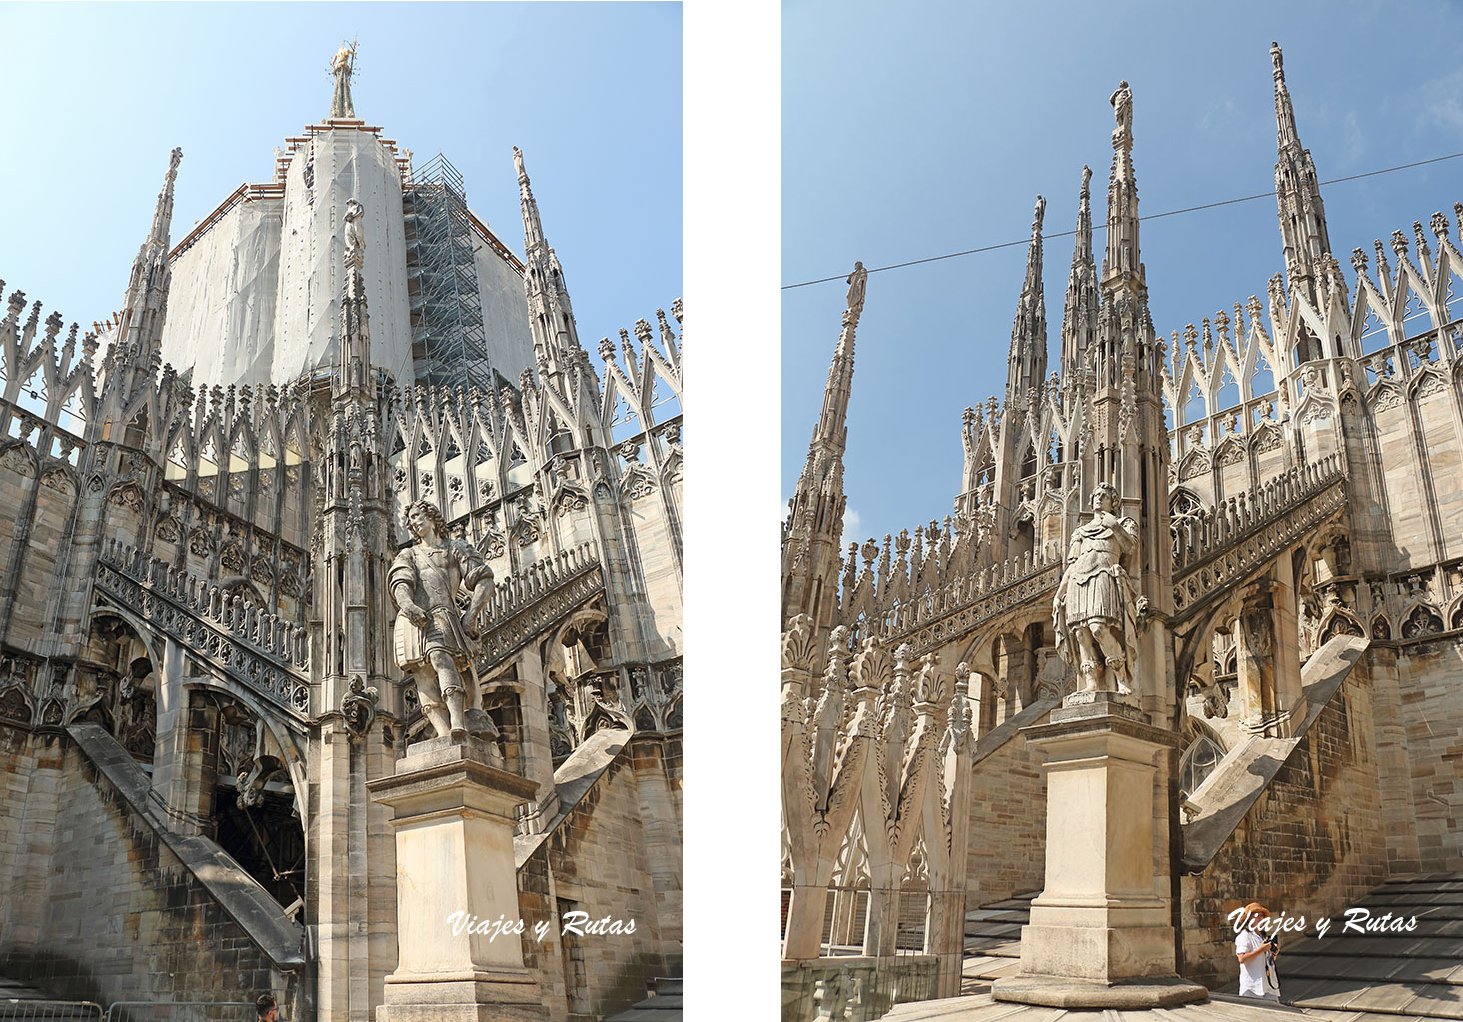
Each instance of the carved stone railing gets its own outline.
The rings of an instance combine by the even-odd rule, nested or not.
[[[124,607],[138,613],[146,620],[253,691],[301,718],[309,711],[308,645],[305,627],[283,620],[237,595],[229,598],[218,586],[115,539],[107,542],[99,558],[97,586]]]
[[[1344,470],[1339,455],[1334,454],[1312,464],[1296,467],[1256,488],[1225,501],[1210,512],[1172,522],[1174,537],[1174,585],[1175,617],[1180,620],[1191,616],[1229,587],[1282,553],[1291,545],[1345,505]]]
[[[931,651],[952,637],[961,635],[1008,611],[1044,596],[1048,598],[1059,580],[1062,564],[1059,550],[1055,544],[1048,544],[1047,548],[978,570],[911,599],[881,615],[874,623],[875,629],[893,644],[908,643],[916,657]]]
[[[604,592],[604,577],[599,559],[592,543],[585,543],[538,561],[498,585],[485,613],[482,649],[477,664],[479,671],[487,671],[501,663],[526,641],[554,624],[593,597]]]

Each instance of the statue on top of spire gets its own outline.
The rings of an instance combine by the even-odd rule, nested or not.
[[[1131,145],[1133,104],[1131,90],[1127,81],[1123,80],[1110,98],[1110,103],[1114,106],[1116,125],[1113,135],[1115,147],[1121,144]]]
[[[854,269],[847,279],[849,286],[847,297],[847,319],[856,323],[861,314],[864,302],[867,272],[861,261],[856,261]]]
[[[355,115],[350,87],[350,81],[353,74],[354,62],[358,46],[356,40],[348,44],[343,42],[332,60],[332,73],[335,85],[329,118],[354,119]]]

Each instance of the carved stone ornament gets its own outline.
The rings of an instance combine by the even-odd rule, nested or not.
[[[346,728],[352,738],[358,740],[365,737],[376,717],[376,709],[379,699],[378,689],[374,686],[366,686],[359,676],[353,676],[349,684],[349,691],[343,698],[341,710]]]

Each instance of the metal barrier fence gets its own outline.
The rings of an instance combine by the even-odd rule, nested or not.
[[[114,1003],[108,1007],[102,1022],[254,1022],[257,1016],[254,1002],[140,1002],[124,1001]]]
[[[0,1020],[7,1022],[103,1022],[103,1010],[97,1003],[82,1001],[32,1000],[28,999],[0,999]]]
[[[0,999],[0,1022],[252,1022],[256,1017],[254,1002],[150,1002],[134,1001],[114,1002],[105,1011],[95,1002],[34,999]]]

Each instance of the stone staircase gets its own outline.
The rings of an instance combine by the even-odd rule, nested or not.
[[[967,912],[965,919],[965,956],[962,973],[961,994],[988,993],[992,981],[1019,972],[1020,940],[1021,927],[1029,922],[1031,901],[1041,892],[1033,891],[1015,895],[1009,899],[992,903]]]
[[[1373,922],[1390,913],[1395,917],[1417,917],[1417,928],[1409,932],[1344,932],[1345,917],[1333,918],[1326,937],[1282,940],[1282,953],[1278,962],[1282,995],[1286,1001],[1313,1014],[1344,1011],[1358,1013],[1355,1018],[1378,1022],[1419,1019],[1463,1019],[1463,873],[1443,873],[1394,878],[1376,889],[1356,907],[1369,909]]]
[[[650,996],[626,1010],[606,1018],[603,1022],[681,1022],[683,1015],[683,980],[679,977],[656,978],[652,982],[653,990]]]
[[[1333,918],[1326,938],[1283,939],[1279,967],[1282,995],[1298,1014],[1341,1022],[1419,1022],[1442,1019],[1463,1020],[1463,872],[1395,878],[1380,886],[1355,907],[1368,909],[1374,921],[1386,915],[1418,918],[1415,931],[1396,933],[1344,933],[1345,917]],[[988,993],[993,980],[1019,972],[1020,928],[1030,920],[1030,902],[1039,892],[1027,892],[966,913],[962,996]],[[1237,981],[1211,992],[1211,1004],[1217,1008],[1254,1004],[1236,997]]]

